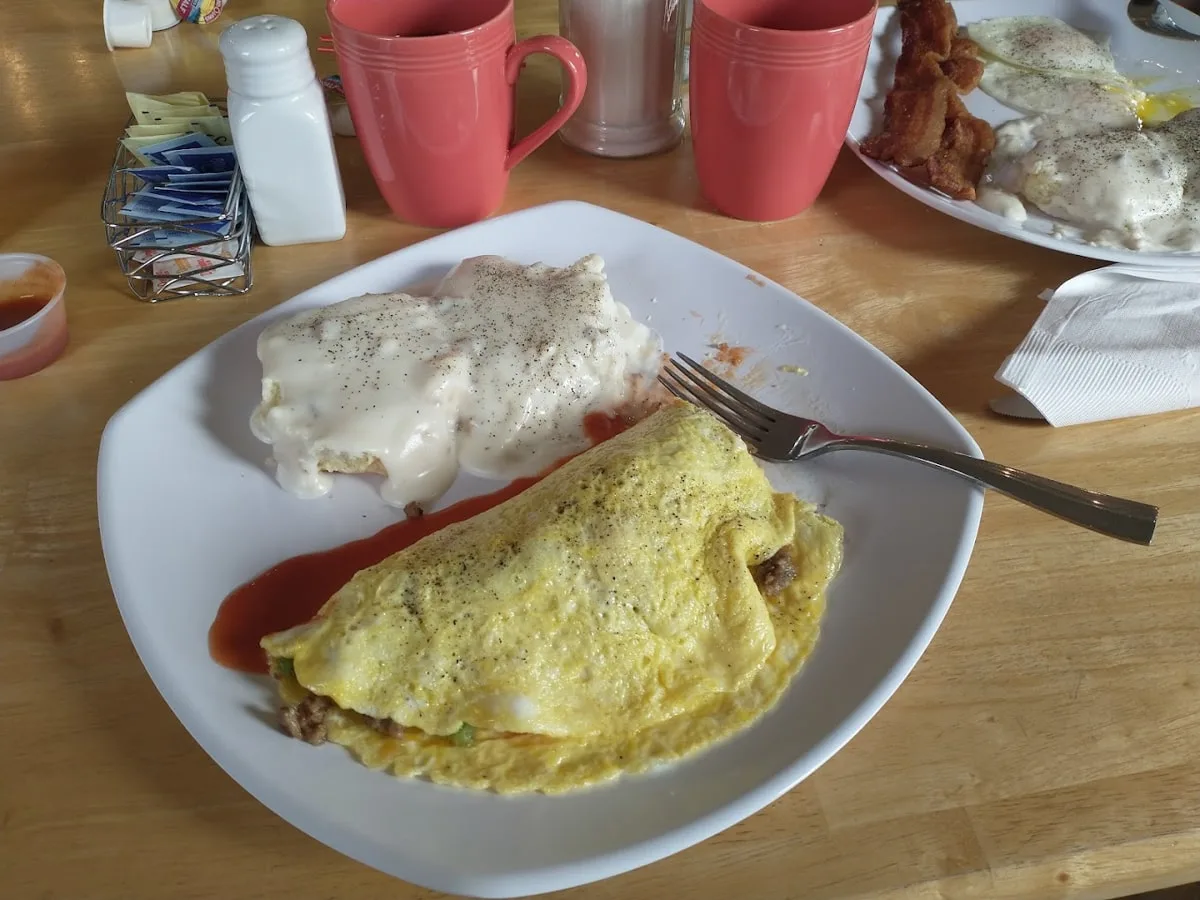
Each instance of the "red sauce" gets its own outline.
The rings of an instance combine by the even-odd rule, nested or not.
[[[715,359],[724,364],[736,368],[741,366],[745,361],[749,353],[749,348],[731,345],[725,342],[721,342],[714,346],[716,350]]]
[[[357,573],[450,524],[469,519],[517,495],[566,462],[565,458],[537,476],[517,480],[493,493],[467,499],[439,511],[394,523],[371,536],[327,550],[294,557],[279,563],[235,590],[222,603],[209,632],[209,652],[215,662],[232,669],[259,674],[267,673],[267,660],[259,642],[265,635],[301,624],[315,616],[323,604]],[[588,416],[584,426],[593,446],[624,431],[631,423],[620,417],[597,413]]]
[[[15,299],[0,302],[0,330],[6,330],[22,323],[33,317],[49,303],[51,298],[35,296],[23,296]]]
[[[586,434],[593,446],[601,443],[625,431],[632,424],[630,420],[621,416],[602,413],[591,413],[585,417],[584,428]],[[549,471],[562,465],[567,460],[564,460],[552,467]]]

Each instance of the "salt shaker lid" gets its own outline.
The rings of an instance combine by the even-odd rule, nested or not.
[[[231,91],[254,97],[274,96],[299,90],[316,77],[309,52],[307,34],[301,22],[275,15],[259,15],[237,21],[224,30],[218,43],[224,60],[228,85]]]

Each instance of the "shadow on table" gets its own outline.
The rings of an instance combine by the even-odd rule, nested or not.
[[[961,267],[963,303],[971,302],[973,268],[1002,266],[1017,277],[1008,302],[989,311],[953,335],[917,350],[912,356],[895,359],[955,414],[987,412],[989,401],[1008,390],[994,380],[995,373],[1028,332],[1045,306],[1038,294],[1087,269],[1107,264],[1058,252],[989,233],[927,207],[873,176],[849,150],[845,148],[821,197],[849,227],[896,251],[927,262],[943,277]]]
[[[88,213],[98,216],[111,161],[112,148],[97,151],[91,135],[72,141],[40,140],[0,146],[0,170],[10,174],[4,181],[4,204],[8,215],[0,232],[0,242],[8,243],[20,232],[25,240],[42,237],[35,232],[55,219],[55,213],[61,214],[65,207],[82,202],[81,185],[87,192]],[[16,177],[16,173],[54,173],[44,177]],[[26,246],[11,249],[29,251],[35,248]]]
[[[61,665],[62,686],[70,689],[75,727],[87,728],[97,742],[109,744],[94,762],[98,766],[112,766],[117,760],[121,769],[112,776],[131,785],[140,802],[148,801],[154,808],[184,811],[216,836],[232,845],[250,845],[271,859],[273,866],[300,865],[318,850],[315,841],[284,839],[280,833],[296,831],[248,795],[195,743],[171,712],[145,674],[124,634],[116,605],[103,596],[81,609],[50,618],[48,648],[55,652]]]
[[[935,344],[908,359],[897,360],[903,367],[954,414],[987,412],[989,401],[1009,390],[994,379],[995,373],[1028,332],[1042,309],[1042,302],[1036,298],[1036,288],[1022,290],[1026,297],[999,308],[946,341]],[[1008,422],[1019,423],[1024,420],[1005,418]],[[1044,424],[1033,420],[1032,425]]]
[[[349,214],[363,215],[378,219],[392,219],[392,214],[377,185],[366,163],[360,143],[357,138],[340,136],[334,139],[339,163],[344,193]]]
[[[627,206],[626,200],[642,201],[695,211],[717,213],[700,195],[689,146],[685,143],[665,152],[640,157],[624,159],[595,156],[567,145],[556,136],[538,151],[540,163],[552,169],[571,184],[573,198],[608,207]],[[679,157],[664,167],[663,157]],[[515,178],[520,179],[518,167]]]
[[[1192,883],[1155,891],[1134,895],[1124,900],[1200,900],[1200,883]]]
[[[1084,269],[1100,267],[1107,264],[1019,241],[958,220],[911,197],[879,178],[847,147],[843,147],[818,202],[831,209],[851,227],[883,245],[899,250],[936,258],[940,266],[950,262],[1006,264],[1032,271],[1045,271],[1048,263],[1064,273],[1053,285],[1043,283],[1037,290],[1055,285]]]

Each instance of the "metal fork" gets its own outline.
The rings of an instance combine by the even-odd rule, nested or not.
[[[880,438],[836,434],[816,420],[790,415],[764,404],[725,381],[694,360],[681,353],[661,373],[658,380],[675,396],[711,411],[739,434],[754,454],[766,460],[789,461],[813,457],[838,449],[857,449],[905,458],[959,475],[1039,509],[1105,535],[1148,546],[1155,531],[1158,509],[1147,504],[1094,492],[953,451],[912,443]]]

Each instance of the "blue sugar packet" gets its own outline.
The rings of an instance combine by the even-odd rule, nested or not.
[[[168,150],[164,154],[170,164],[181,166],[188,166],[202,173],[232,173],[236,165],[236,155],[231,147],[214,147]]]
[[[197,219],[213,219],[220,218],[223,213],[223,206],[209,207],[189,205],[187,206],[171,203],[161,207],[159,212],[180,215],[186,220]]]
[[[194,246],[201,243],[210,243],[212,239],[209,235],[210,230],[207,226],[198,230],[205,231],[204,235],[189,232],[157,230],[148,232],[139,238],[134,247],[141,249],[155,248],[160,249],[170,249]],[[186,226],[193,229],[199,226]],[[217,223],[206,223],[206,225]]]
[[[208,198],[198,200],[194,199],[177,199],[155,195],[143,199],[149,205],[137,208],[149,209],[168,214],[189,214],[195,218],[204,218],[219,217],[224,213],[226,204],[223,200]]]
[[[149,184],[165,184],[172,175],[195,174],[195,170],[189,167],[171,166],[156,166],[128,168],[125,171],[133,175],[143,182]]]
[[[160,195],[173,198],[189,200],[214,199],[224,203],[229,196],[230,190],[229,185],[200,185],[165,186],[155,191]]]
[[[228,189],[222,189],[211,190],[205,189],[197,190],[179,189],[162,186],[156,186],[149,191],[153,197],[166,199],[175,204],[212,206],[223,207],[228,196]]]
[[[178,224],[198,217],[191,213],[184,215],[165,212],[158,208],[153,209],[141,208],[136,204],[130,203],[121,209],[122,214],[138,222],[145,223]]]
[[[210,206],[181,205],[168,198],[157,197],[147,190],[136,192],[121,209],[122,214],[143,222],[172,223],[193,222],[197,220],[219,218],[223,213],[224,205]],[[231,222],[226,222],[222,233],[226,233]],[[197,223],[186,227],[204,227]]]
[[[170,195],[176,192],[169,188],[160,186],[143,188],[130,195],[131,199],[135,198],[160,205],[166,205],[176,202],[176,198]],[[220,203],[220,199],[213,196],[201,194],[185,194],[185,199],[192,202],[203,201],[207,203],[211,202]]]
[[[184,221],[188,217],[162,211],[162,207],[169,205],[171,201],[164,199],[155,198],[144,191],[139,191],[130,197],[121,209],[121,213],[129,217],[143,221],[158,222],[173,222]]]
[[[171,236],[175,232],[151,232],[151,234],[162,236],[155,241],[155,245],[164,247],[179,246],[207,240],[206,235],[226,237],[232,229],[233,222],[226,220],[222,221],[214,219],[203,220],[190,211],[186,216],[178,216],[170,221],[178,231],[178,236]],[[166,212],[155,214],[161,217],[153,221],[166,223]],[[147,245],[147,238],[142,238],[137,245],[143,247]]]
[[[179,193],[205,194],[216,195],[228,195],[231,188],[230,182],[200,182],[198,183],[169,183],[162,188]]]
[[[233,223],[230,219],[224,221],[196,222],[185,227],[206,232],[223,237],[227,236],[232,229]]]
[[[140,148],[141,155],[159,165],[169,165],[186,166],[188,163],[177,163],[170,159],[167,154],[177,151],[188,149],[192,150],[218,147],[212,138],[205,134],[195,133],[184,135]]]
[[[167,183],[173,186],[200,184],[213,185],[223,185],[228,187],[232,180],[232,172],[220,173],[198,173],[194,172],[169,176]]]

